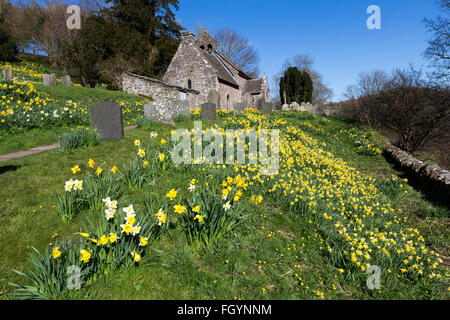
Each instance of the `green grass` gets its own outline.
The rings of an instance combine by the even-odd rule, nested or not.
[[[178,228],[172,229],[150,245],[150,250],[138,267],[125,268],[100,276],[77,292],[76,298],[85,299],[305,299],[317,299],[316,290],[322,291],[326,299],[414,299],[449,298],[445,291],[430,292],[428,288],[417,285],[413,286],[382,273],[383,288],[379,291],[370,291],[365,285],[366,275],[341,274],[329,263],[327,253],[321,239],[323,235],[301,215],[286,211],[269,195],[264,195],[265,199],[261,206],[246,206],[251,220],[242,225],[215,247],[190,246]],[[54,192],[63,188],[64,181],[73,176],[69,168],[79,164],[83,173],[87,168],[87,162],[90,157],[105,170],[116,164],[119,168],[136,155],[135,139],[148,140],[151,130],[159,133],[158,140],[162,137],[168,138],[171,127],[154,123],[147,127],[126,131],[124,140],[102,142],[97,146],[80,149],[71,154],[62,154],[54,150],[19,159],[2,162],[0,166],[0,241],[0,286],[1,298],[7,299],[12,288],[7,283],[22,283],[23,279],[14,273],[12,269],[23,271],[29,266],[26,259],[30,245],[43,250],[52,240],[52,234],[57,233],[63,238],[71,238],[74,232],[82,230],[82,221],[91,213],[83,212],[72,223],[64,224],[56,212]],[[447,258],[450,254],[448,229],[449,221],[446,210],[431,204],[425,200],[421,194],[407,186],[408,194],[393,193],[386,196],[395,207],[403,208],[409,219],[408,224],[418,228],[428,240],[427,245]],[[351,143],[340,141],[325,133],[315,135],[329,151],[342,158],[361,171],[380,180],[390,177],[396,171],[380,156],[366,156],[358,154]],[[189,179],[203,176],[196,166],[189,166],[184,172],[164,171],[156,180],[154,186],[146,184],[142,190],[127,189],[123,198],[133,203],[138,210],[143,208],[148,191],[153,190],[162,197],[171,188],[184,188]],[[324,127],[331,131],[348,125],[340,120],[329,118]],[[178,123],[176,127],[193,128],[191,122]],[[318,125],[322,117],[316,117],[310,120]],[[294,273],[300,274],[302,281],[298,280]]]
[[[69,100],[85,106],[89,109],[96,103],[107,101],[126,101],[131,103],[144,101],[141,97],[123,92],[97,88],[73,87],[53,86],[45,86],[41,84],[34,84],[39,96],[47,95],[51,98],[61,101],[65,101]],[[43,128],[16,133],[0,133],[0,154],[4,154],[29,149],[34,147],[48,145],[56,143],[61,134],[77,127],[71,126],[69,127]],[[124,126],[134,125],[136,119],[130,119],[126,117],[124,121]]]
[[[99,88],[72,87],[54,86],[46,86],[42,84],[36,84],[35,86],[37,91],[43,92],[49,94],[53,98],[63,101],[67,100],[71,100],[80,104],[85,105],[91,106],[97,103],[107,101],[124,100],[132,102],[143,100],[140,97],[120,91],[116,91]]]

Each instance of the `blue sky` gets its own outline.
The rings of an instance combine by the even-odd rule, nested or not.
[[[210,33],[224,27],[234,30],[251,40],[261,57],[260,69],[268,75],[273,92],[272,76],[279,72],[284,61],[298,54],[309,54],[315,59],[314,68],[322,74],[327,84],[334,92],[334,101],[340,100],[347,86],[355,83],[359,72],[379,69],[388,70],[407,67],[410,62],[417,67],[426,66],[427,62],[423,57],[423,53],[427,46],[427,41],[430,37],[422,20],[426,17],[430,18],[438,15],[439,11],[433,0],[256,0],[180,0],[180,10],[175,14],[184,27],[195,32],[197,25],[205,25]],[[366,21],[370,15],[365,12],[370,5],[378,5],[381,10],[381,30],[369,30],[366,25]]]

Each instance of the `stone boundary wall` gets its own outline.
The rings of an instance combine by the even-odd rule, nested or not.
[[[122,74],[122,90],[127,93],[149,97],[156,101],[169,104],[171,102],[181,100],[195,101],[195,97],[200,93],[194,90],[171,85],[164,83],[163,81],[126,72]]]
[[[415,158],[410,154],[390,144],[389,143],[385,150],[389,157],[400,165],[416,178],[422,182],[430,184],[439,194],[439,196],[446,200],[447,204],[450,198],[450,172],[442,169],[438,166],[428,164]]]

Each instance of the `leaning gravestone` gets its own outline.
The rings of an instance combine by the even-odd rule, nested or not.
[[[217,118],[216,109],[216,105],[212,103],[205,103],[201,105],[201,111],[202,121],[207,121],[216,120]]]
[[[272,112],[272,106],[273,106],[271,102],[262,102],[261,107],[261,113],[264,114],[271,114]]]
[[[215,90],[213,89],[209,91],[207,98],[207,102],[215,104],[217,109],[220,107],[220,96],[218,92]]]
[[[11,80],[12,78],[12,67],[9,65],[7,65],[3,70],[3,76],[4,80]]]
[[[43,84],[49,86],[56,86],[56,75],[54,74],[43,74]]]
[[[124,130],[122,116],[122,111],[121,107],[118,103],[110,102],[103,102],[95,104],[92,108],[91,111],[92,128],[97,129],[97,131],[100,135],[102,140],[123,139],[124,137]]]
[[[61,77],[61,82],[62,86],[71,86],[71,80],[70,75],[65,75]]]
[[[250,93],[246,93],[242,96],[242,100],[241,103],[243,104],[244,108],[253,108],[253,98],[251,94]]]

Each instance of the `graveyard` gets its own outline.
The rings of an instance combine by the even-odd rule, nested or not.
[[[63,86],[60,76],[43,77],[40,67],[20,64],[12,67],[14,80],[3,80],[0,87],[2,102],[0,149],[2,155],[59,142],[58,147],[16,158],[0,158],[0,203],[1,299],[360,299],[436,299],[448,297],[448,270],[441,252],[448,242],[448,220],[445,209],[428,201],[380,155],[387,138],[367,128],[358,127],[339,117],[329,117],[295,109],[277,110],[269,104],[236,112],[222,109],[212,99],[197,109],[180,105],[181,114],[174,112],[166,120],[149,117],[155,107],[147,98],[101,88],[83,88],[74,84]],[[280,151],[279,168],[276,174],[263,175],[260,165],[219,163],[175,164],[170,154],[176,144],[172,137],[175,130],[183,129],[194,142],[194,121],[202,121],[204,131],[217,127],[225,139],[227,129],[277,129],[280,133]],[[382,268],[382,286],[373,290],[366,286],[368,270],[373,264]],[[67,271],[70,265],[81,272],[78,278]],[[202,147],[207,147],[209,142],[202,140]]]

